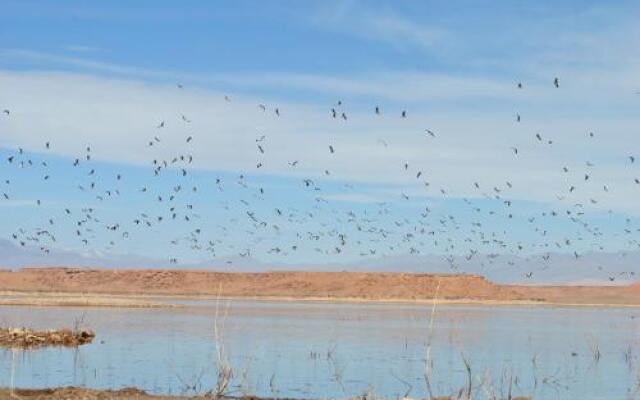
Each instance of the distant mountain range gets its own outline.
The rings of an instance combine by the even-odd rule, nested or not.
[[[605,284],[609,285],[626,284],[640,280],[640,252],[586,253],[577,259],[571,254],[551,253],[547,262],[540,255],[526,258],[512,255],[488,255],[478,254],[468,260],[463,256],[447,260],[444,256],[434,255],[401,255],[366,259],[359,262],[322,264],[304,263],[299,264],[267,263],[247,257],[222,257],[209,261],[176,265],[164,260],[149,258],[131,254],[125,254],[116,256],[93,253],[82,254],[72,251],[52,249],[48,255],[33,247],[22,248],[5,239],[0,239],[0,268],[19,268],[25,266],[60,266],[75,267],[141,269],[147,268],[168,269],[202,269],[243,272],[257,272],[271,270],[289,271],[293,270],[310,271],[350,271],[440,273],[470,273],[482,275],[497,283],[548,284]]]

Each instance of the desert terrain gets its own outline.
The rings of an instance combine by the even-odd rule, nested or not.
[[[640,284],[625,286],[531,286],[494,284],[481,276],[475,275],[339,272],[284,272],[238,273],[203,271],[153,270],[107,270],[72,268],[23,268],[17,271],[0,271],[0,291],[6,294],[21,294],[21,300],[10,300],[16,305],[48,305],[65,305],[64,301],[37,301],[38,297],[67,296],[77,299],[79,295],[97,298],[104,296],[147,296],[216,297],[284,300],[413,302],[432,301],[435,297],[440,302],[458,303],[511,304],[602,305],[617,305],[640,306]],[[112,306],[126,306],[129,301],[111,301],[102,303]],[[68,305],[83,305],[83,301],[70,301]],[[100,306],[101,302],[96,300],[85,304]],[[130,304],[135,305],[137,300],[132,299]]]

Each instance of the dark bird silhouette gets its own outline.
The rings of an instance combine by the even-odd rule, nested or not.
[[[554,86],[557,88],[559,88],[559,80],[556,76],[556,78],[554,78]]]

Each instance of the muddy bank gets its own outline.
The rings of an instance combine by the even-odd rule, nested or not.
[[[0,328],[0,347],[4,347],[26,349],[61,346],[64,347],[76,347],[86,344],[91,343],[95,337],[95,333],[91,330],[81,329],[73,331],[69,329],[38,331],[27,328]]]
[[[39,390],[23,389],[18,389],[14,390],[13,395],[9,389],[0,389],[0,400],[18,399],[29,400],[139,400],[197,400],[212,399],[216,397],[212,396],[153,396],[134,388],[127,388],[119,390],[95,390],[80,388],[70,387],[68,388],[44,389]],[[269,398],[261,398],[250,396],[240,396],[234,397],[226,396],[218,397],[219,400],[276,400]],[[349,400],[373,400],[373,397],[363,396],[353,397]],[[452,400],[456,397],[436,397],[432,400]],[[529,398],[521,397],[512,397],[512,400],[529,400]],[[296,400],[294,399],[279,399],[282,400]]]

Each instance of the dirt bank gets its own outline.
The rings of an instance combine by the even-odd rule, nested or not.
[[[154,270],[109,270],[66,268],[24,268],[16,272],[0,271],[0,291],[64,293],[70,294],[155,295],[206,296],[215,297],[219,293],[225,297],[334,300],[381,301],[422,301],[432,299],[437,294],[439,299],[454,302],[468,301],[472,302],[517,303],[546,302],[559,304],[640,305],[640,285],[621,287],[537,287],[493,284],[481,276],[474,275],[338,272],[290,272],[232,273],[204,271]]]
[[[0,389],[0,400],[18,399],[29,400],[133,400],[202,400],[215,398],[211,396],[198,396],[194,397],[182,396],[155,396],[147,394],[143,391],[133,388],[127,388],[119,390],[102,390],[102,391],[80,388],[71,387],[67,388],[45,389],[38,390],[24,389],[16,389],[12,397],[10,390],[6,389]],[[217,398],[220,400],[274,400],[267,398],[261,398],[250,396],[231,397],[223,396]],[[453,400],[455,397],[437,397],[433,400]],[[360,396],[358,397],[353,397],[352,400],[367,400],[367,397]],[[522,397],[513,397],[512,400],[528,400],[528,398]]]

